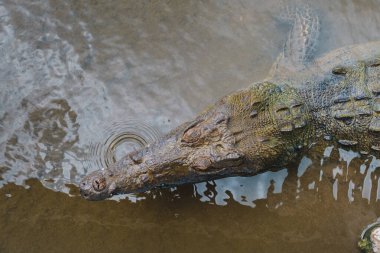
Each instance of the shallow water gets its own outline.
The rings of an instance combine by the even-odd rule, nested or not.
[[[357,252],[356,243],[362,229],[380,216],[380,157],[364,156],[336,147],[326,147],[325,154],[308,153],[286,168],[246,178],[232,178],[124,196],[116,201],[88,202],[79,197],[76,185],[84,175],[116,160],[125,153],[142,145],[192,117],[222,96],[265,77],[287,38],[288,27],[276,21],[282,3],[274,0],[262,1],[85,1],[12,0],[0,2],[0,158],[0,252],[216,252]],[[342,46],[380,39],[380,5],[378,1],[324,1],[312,2],[321,19],[321,34],[316,56]],[[118,135],[129,132],[129,143],[118,142]]]

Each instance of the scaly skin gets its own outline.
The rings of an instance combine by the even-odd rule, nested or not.
[[[228,95],[190,122],[185,123],[154,143],[138,151],[131,153],[109,168],[91,173],[83,179],[80,186],[82,197],[91,200],[101,200],[116,194],[145,191],[158,186],[175,185],[197,182],[231,176],[244,176],[253,175],[266,170],[286,165],[289,161],[309,147],[312,143],[331,142],[361,151],[379,153],[380,146],[380,61],[373,53],[380,55],[380,41],[362,46],[353,47],[348,50],[339,49],[318,61],[303,74],[275,75],[262,82],[254,84],[247,88]],[[329,61],[343,55],[347,57],[337,63]]]

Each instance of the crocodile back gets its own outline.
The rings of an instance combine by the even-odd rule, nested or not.
[[[373,42],[364,45],[352,46],[336,50],[317,60],[315,65],[308,71],[313,72],[319,72],[319,74],[311,74],[309,78],[302,80],[302,85],[298,88],[300,92],[309,105],[310,111],[320,133],[330,137],[343,146],[357,147],[363,150],[369,150],[380,151],[380,57],[380,42]],[[287,80],[291,82],[296,82],[296,80]]]

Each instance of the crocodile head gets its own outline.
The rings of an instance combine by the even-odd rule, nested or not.
[[[96,171],[86,176],[80,184],[81,195],[85,198],[91,200],[101,200],[117,194],[145,191],[157,186],[169,186],[211,180],[228,176],[237,176],[252,175],[266,167],[276,164],[284,155],[290,152],[283,152],[290,145],[283,145],[288,142],[280,136],[273,109],[278,101],[283,101],[276,94],[282,93],[277,86],[269,83],[262,83],[234,93],[222,99],[212,107],[199,115],[195,120],[183,124],[157,141],[138,151],[132,152],[116,163],[108,168]]]

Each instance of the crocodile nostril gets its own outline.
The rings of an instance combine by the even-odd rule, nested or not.
[[[105,178],[101,177],[102,178],[96,178],[93,182],[93,186],[94,190],[99,191],[103,191],[101,190],[105,189],[106,185],[106,181]]]

